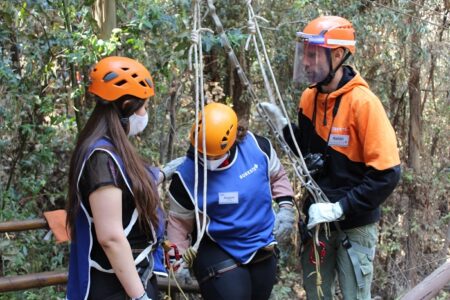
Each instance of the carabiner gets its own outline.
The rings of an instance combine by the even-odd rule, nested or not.
[[[323,260],[326,254],[326,247],[324,242],[323,241],[319,241],[318,252],[319,250],[320,263],[323,263]],[[310,254],[309,259],[311,264],[312,263],[314,266],[316,263],[316,261],[314,251],[314,245],[311,245]]]
[[[174,256],[171,257],[175,259],[175,261],[179,261],[181,258],[181,256],[177,247],[176,244],[172,243],[171,242],[166,240],[166,241],[163,242],[163,246],[165,254],[165,263],[167,267],[167,269],[169,269],[173,268],[173,271],[177,271],[178,267],[179,269],[179,264],[174,267],[173,266],[170,261],[171,255],[168,253],[173,249]]]

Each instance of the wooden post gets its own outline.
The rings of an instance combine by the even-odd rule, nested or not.
[[[55,271],[50,272],[46,272],[16,276],[0,277],[0,293],[2,292],[15,291],[33,288],[49,286],[51,285],[66,284],[67,282],[67,272]]]
[[[20,221],[14,221],[4,222],[0,223],[0,233],[9,232],[23,231],[37,229],[43,229],[47,228],[48,230],[48,225],[47,221],[43,218],[39,218],[41,219],[26,220]]]
[[[431,299],[439,293],[446,284],[450,282],[450,260],[447,260],[446,262],[428,276],[421,282],[400,299],[403,300],[427,300]]]
[[[23,275],[14,276],[0,277],[0,293],[5,292],[16,291],[34,288],[38,288],[53,285],[63,285],[67,283],[68,274],[67,271],[53,271],[51,272],[46,272]],[[180,283],[180,286],[185,293],[199,293],[199,287],[197,283],[189,285]],[[169,284],[169,278],[157,277],[158,286],[161,291],[167,291]],[[172,293],[177,293],[178,289],[175,282],[171,281],[170,287]]]

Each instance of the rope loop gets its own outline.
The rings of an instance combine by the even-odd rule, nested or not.
[[[198,46],[199,40],[199,34],[198,30],[192,30],[191,33],[191,43],[193,44],[197,44]]]
[[[182,256],[184,261],[189,268],[191,268],[196,257],[197,253],[197,252],[193,247],[189,247]]]
[[[255,35],[256,33],[256,25],[254,21],[253,20],[249,20],[247,23],[247,27],[249,34]]]

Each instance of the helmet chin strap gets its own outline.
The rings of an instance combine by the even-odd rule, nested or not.
[[[332,81],[335,76],[336,72],[342,65],[351,55],[351,51],[347,51],[347,52],[344,57],[334,70],[333,71],[331,55],[331,50],[330,48],[326,48],[326,55],[329,67],[329,72],[327,76],[321,82],[317,83],[317,88],[318,86],[319,91],[322,91],[322,87],[327,85]]]

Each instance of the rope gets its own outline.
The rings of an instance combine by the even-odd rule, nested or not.
[[[184,292],[178,282],[174,271],[173,266],[171,266],[169,270],[169,274],[168,287],[167,295],[163,298],[166,300],[172,300],[171,293],[171,278],[173,279],[178,289],[184,298],[184,299],[188,300],[189,299]]]
[[[263,109],[256,106],[259,114],[264,118],[271,128],[284,151],[286,152],[292,163],[296,174],[299,178],[302,184],[310,193],[312,195],[315,202],[329,202],[326,196],[311,176],[308,171],[299,147],[295,137],[293,140],[296,151],[299,155],[297,158],[282,137],[282,133],[278,133],[273,123]],[[267,89],[269,93],[269,98],[273,104],[278,102],[284,115],[288,121],[288,125],[291,136],[294,136],[293,130],[277,83],[271,65],[263,37],[262,36],[257,20],[262,18],[256,15],[251,5],[251,1],[249,0],[247,4],[249,18],[255,23],[255,27],[259,42],[260,42],[265,63],[274,87],[276,94],[277,100],[276,102],[270,94],[271,89]],[[259,52],[258,44],[256,38],[253,38],[254,45],[260,67],[263,74],[263,78],[266,76],[263,64]],[[259,103],[258,97],[255,103]]]
[[[185,263],[190,267],[192,267],[193,261],[195,260],[197,253],[196,249],[192,248],[194,247],[189,247],[182,256]]]
[[[321,287],[322,283],[322,279],[320,271],[320,266],[321,258],[318,251],[316,243],[312,243],[313,245],[315,260],[316,264],[315,262],[316,272],[315,270],[316,276],[316,286],[317,294],[319,299],[325,296]]]
[[[271,66],[270,61],[266,48],[257,20],[258,18],[265,20],[255,14],[251,5],[251,0],[246,1],[248,12],[248,27],[249,36],[247,40],[245,50],[247,50],[251,39],[254,45],[255,51],[264,81],[265,87],[268,93],[269,100],[273,103],[279,103],[284,115],[288,121],[288,125],[291,136],[294,137],[293,130],[274,74]],[[297,142],[293,137],[293,141],[296,151],[300,155],[296,156],[285,141],[282,135],[284,133],[278,131],[275,125],[264,110],[260,106],[256,105],[256,109],[260,116],[264,118],[274,134],[283,151],[287,154],[301,183],[308,191],[312,195],[314,202],[329,202],[329,200],[314,180],[309,173]],[[245,75],[227,38],[223,31],[223,27],[216,13],[213,0],[208,0],[208,6],[225,49],[228,55],[230,61],[236,69],[242,84],[247,90],[255,105],[260,102],[249,81]],[[316,260],[316,276],[317,293],[319,298],[323,297],[323,292],[321,287],[322,281],[320,270],[320,256],[316,247],[319,243],[318,235],[320,226],[316,226],[316,231],[314,237],[313,247]],[[270,84],[263,62],[258,45],[258,39],[261,44],[262,52],[271,80],[276,92],[277,100],[274,99],[273,91]],[[329,226],[325,223],[326,232],[329,233]]]
[[[194,4],[193,25],[193,29],[191,33],[191,42],[192,44],[189,50],[189,66],[192,71],[192,55],[194,59],[195,96],[195,123],[197,128],[199,125],[199,106],[203,116],[204,114],[205,97],[203,89],[204,84],[203,71],[203,60],[202,43],[201,41],[203,32],[209,32],[214,33],[210,28],[201,28],[201,23],[202,19],[201,14],[201,8],[200,1],[196,0]],[[192,264],[196,256],[197,250],[206,230],[207,198],[207,171],[206,164],[203,164],[203,176],[204,180],[203,187],[203,203],[202,220],[200,220],[200,214],[198,204],[198,178],[199,174],[198,163],[198,130],[195,130],[194,136],[195,144],[194,146],[195,150],[194,158],[195,172],[194,197],[194,202],[197,233],[197,239],[194,245],[187,249],[183,255],[183,259],[189,268],[192,267]],[[206,149],[206,143],[205,139],[206,133],[206,125],[204,121],[202,124],[202,149]],[[203,161],[207,162],[206,151],[203,151]]]

